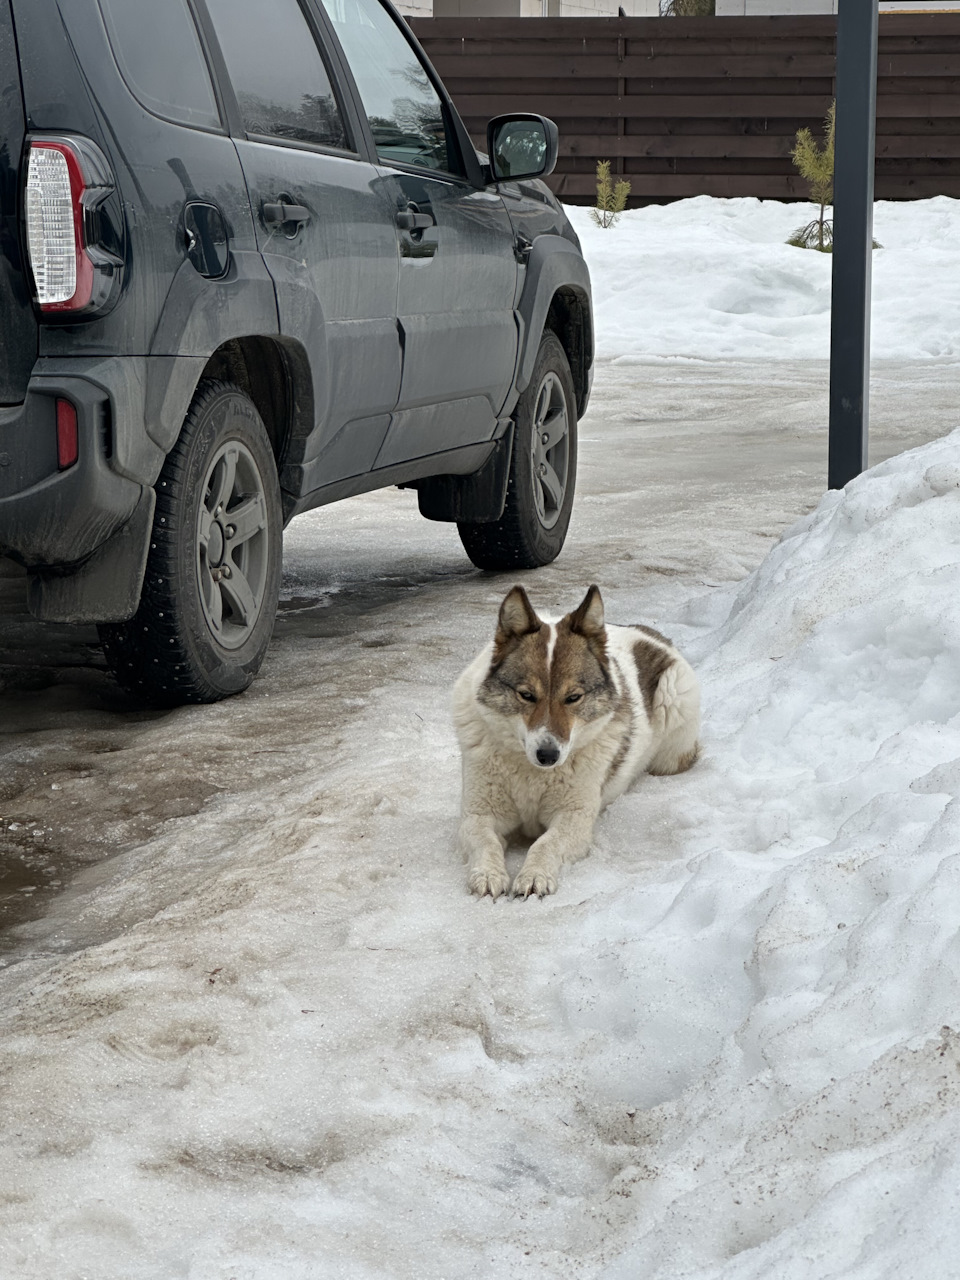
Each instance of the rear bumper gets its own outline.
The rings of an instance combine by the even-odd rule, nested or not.
[[[33,376],[24,403],[13,409],[0,409],[0,549],[29,568],[71,566],[86,559],[129,519],[140,501],[144,485],[118,473],[110,466],[113,449],[113,417],[110,397],[102,387],[78,376]],[[56,434],[56,398],[69,399],[77,408],[79,461],[64,471],[58,470]]]

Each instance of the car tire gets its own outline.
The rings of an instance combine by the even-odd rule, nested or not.
[[[547,329],[541,340],[531,381],[519,399],[515,415],[513,447],[505,507],[498,521],[478,523],[458,522],[458,530],[463,546],[472,562],[481,569],[503,571],[541,567],[553,561],[562,550],[570,519],[574,495],[577,458],[576,396],[567,357],[557,336]]]
[[[259,669],[271,638],[277,607],[282,559],[282,516],[275,458],[260,415],[251,400],[231,383],[205,379],[199,384],[178,439],[167,458],[156,485],[157,503],[139,610],[130,621],[98,627],[105,655],[120,684],[155,705],[213,702],[246,689]]]

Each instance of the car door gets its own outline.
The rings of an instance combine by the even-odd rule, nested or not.
[[[480,189],[469,180],[450,111],[407,31],[379,0],[320,0],[331,22],[356,85],[381,173],[381,192],[396,226],[400,257],[397,310],[404,344],[402,382],[393,421],[376,463],[379,467],[491,438],[512,383],[518,344],[518,330],[514,310],[518,271],[512,225],[496,188]]]
[[[294,0],[210,0],[204,0],[233,98],[226,103],[254,211],[259,247],[276,286],[280,330],[308,359],[313,376],[314,404],[300,438],[293,441],[280,482],[297,496],[371,469],[382,446],[400,390],[401,352],[397,321],[398,249],[395,229],[383,203],[381,174],[365,157],[366,141],[347,91],[338,83],[336,62],[325,52],[315,13]]]

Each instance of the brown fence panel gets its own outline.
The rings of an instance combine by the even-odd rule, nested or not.
[[[483,148],[487,119],[511,110],[540,112],[555,119],[560,129],[560,159],[550,184],[566,201],[592,204],[597,160],[610,160],[613,172],[631,180],[631,205],[657,203],[700,194],[804,200],[807,191],[789,159],[797,129],[805,126],[818,133],[835,92],[835,20],[834,16],[682,19],[420,19],[410,23],[450,91],[475,141]],[[876,195],[880,199],[919,198],[939,194],[960,198],[960,13],[881,15],[878,63]]]

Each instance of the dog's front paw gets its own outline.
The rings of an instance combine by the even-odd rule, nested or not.
[[[469,878],[469,885],[471,892],[481,897],[489,894],[494,900],[507,892],[510,886],[510,880],[506,871],[490,868],[482,868],[471,871]]]
[[[557,888],[557,880],[555,876],[541,868],[531,868],[523,867],[513,881],[513,896],[526,898],[534,894],[541,898],[546,895],[555,893]]]

